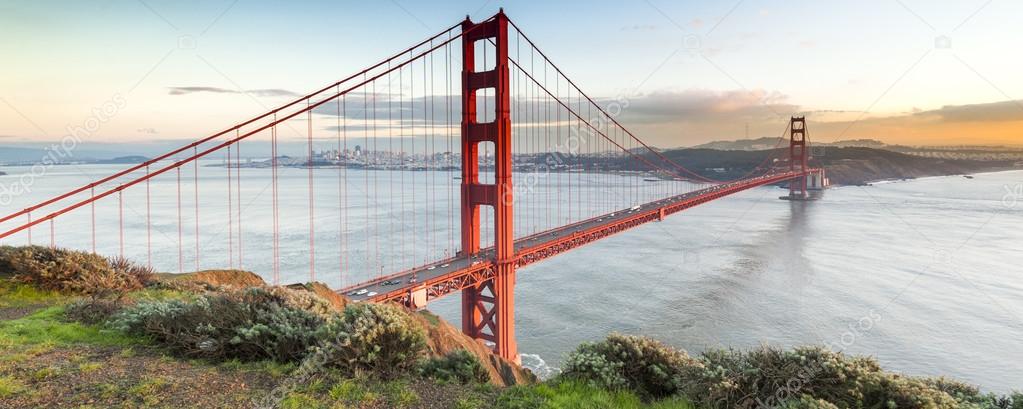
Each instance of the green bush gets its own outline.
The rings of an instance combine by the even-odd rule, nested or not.
[[[874,359],[863,357],[850,357],[819,347],[805,347],[787,351],[774,348],[764,347],[750,351],[722,350],[705,351],[698,359],[699,365],[682,370],[684,387],[680,392],[702,406],[724,408],[757,404],[766,406],[789,405],[807,405],[816,404],[803,399],[804,395],[814,401],[821,400],[843,407],[953,408],[959,407],[955,399],[920,379],[884,372]]]
[[[483,366],[475,355],[463,349],[459,349],[451,352],[442,357],[436,358],[431,358],[420,363],[418,371],[421,376],[446,382],[455,382],[463,384],[476,383],[486,383],[490,381],[490,374]]]
[[[306,311],[317,315],[327,319],[332,317],[337,314],[329,302],[310,292],[282,287],[277,286],[273,287],[254,287],[246,290],[250,299],[254,302],[268,302]]]
[[[207,295],[202,296],[191,302],[175,300],[140,303],[117,314],[109,323],[113,327],[133,334],[147,336],[175,351],[189,357],[199,357],[219,360],[224,359],[254,360],[269,359],[281,362],[288,362],[302,359],[317,341],[317,330],[325,324],[325,320],[321,317],[303,310],[289,307],[262,289],[250,289],[242,292]]]
[[[562,376],[586,381],[593,385],[610,389],[625,388],[633,391],[644,398],[662,398],[677,394],[681,389],[682,371],[698,366],[698,363],[685,353],[657,341],[648,338],[615,334],[611,334],[603,342],[582,344],[567,359],[562,369]]]
[[[382,304],[360,303],[349,305],[340,319],[330,321],[322,329],[319,336],[325,343],[316,349],[317,359],[328,367],[335,367],[352,376],[367,372],[387,378],[402,374],[413,368],[426,347],[425,337],[422,331],[405,311],[394,305]]]
[[[1009,395],[1001,396],[989,393],[985,394],[980,392],[979,388],[962,382],[941,377],[937,378],[930,378],[922,380],[929,386],[941,391],[949,395],[958,401],[962,407],[986,409],[1023,409],[1023,393],[1018,392],[1014,392]]]
[[[16,280],[42,289],[90,295],[97,298],[122,294],[128,291],[143,288],[147,280],[152,278],[151,272],[147,268],[138,266],[124,259],[109,260],[97,255],[84,252],[38,246],[7,247],[0,251],[0,267],[14,275]]]
[[[69,320],[92,325],[104,323],[125,306],[121,301],[117,300],[101,299],[88,299],[74,302],[65,307],[65,317]]]
[[[1001,409],[1023,409],[1023,395],[1016,393],[1009,396],[984,395],[974,386],[941,378],[931,379],[908,377],[884,371],[874,359],[865,357],[851,357],[819,347],[805,347],[787,351],[775,348],[765,347],[748,351],[726,350],[710,350],[695,359],[652,340],[613,334],[602,342],[582,345],[566,359],[560,377],[566,380],[578,380],[610,390],[630,390],[647,401],[662,397],[683,396],[702,408],[758,407],[808,408],[852,408],[856,407],[949,409],[956,408]]]
[[[790,399],[783,402],[776,407],[780,409],[839,409],[836,405],[821,399],[816,399],[808,395],[803,395],[798,399]]]

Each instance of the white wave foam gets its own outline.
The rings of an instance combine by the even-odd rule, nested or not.
[[[552,377],[560,373],[560,369],[549,365],[538,355],[534,354],[526,354],[524,353],[520,355],[522,366],[532,371],[536,376],[542,380],[550,379]]]

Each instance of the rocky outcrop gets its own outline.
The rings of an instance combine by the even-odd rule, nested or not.
[[[480,361],[490,374],[491,382],[498,386],[509,386],[533,383],[538,380],[530,371],[504,359],[491,352],[489,348],[480,342],[465,335],[459,330],[438,316],[428,311],[423,310],[412,314],[416,321],[422,326],[427,339],[428,348],[433,356],[439,357],[459,349],[463,349],[477,356]]]

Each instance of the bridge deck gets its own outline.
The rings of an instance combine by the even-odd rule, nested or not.
[[[514,242],[517,257],[514,261],[519,266],[527,265],[628,229],[698,205],[713,200],[751,188],[780,182],[802,176],[801,172],[781,172],[710,187],[597,217],[518,239]],[[373,302],[396,301],[411,304],[411,292],[425,289],[429,301],[483,282],[492,278],[495,262],[492,249],[485,249],[473,256],[445,259],[422,267],[379,278],[342,289],[341,292],[354,301],[369,301]]]

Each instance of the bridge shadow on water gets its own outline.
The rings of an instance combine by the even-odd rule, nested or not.
[[[697,249],[697,260],[681,264],[678,272],[682,279],[674,297],[662,301],[661,316],[644,324],[638,331],[692,351],[724,347],[750,347],[765,343],[789,344],[801,334],[813,333],[815,319],[808,319],[814,312],[801,307],[817,276],[811,258],[808,238],[817,227],[812,219],[817,202],[787,201],[788,211],[771,211],[770,224],[751,232],[747,227],[737,226],[733,232],[713,232],[729,236],[709,246]],[[744,235],[753,239],[734,238]]]

